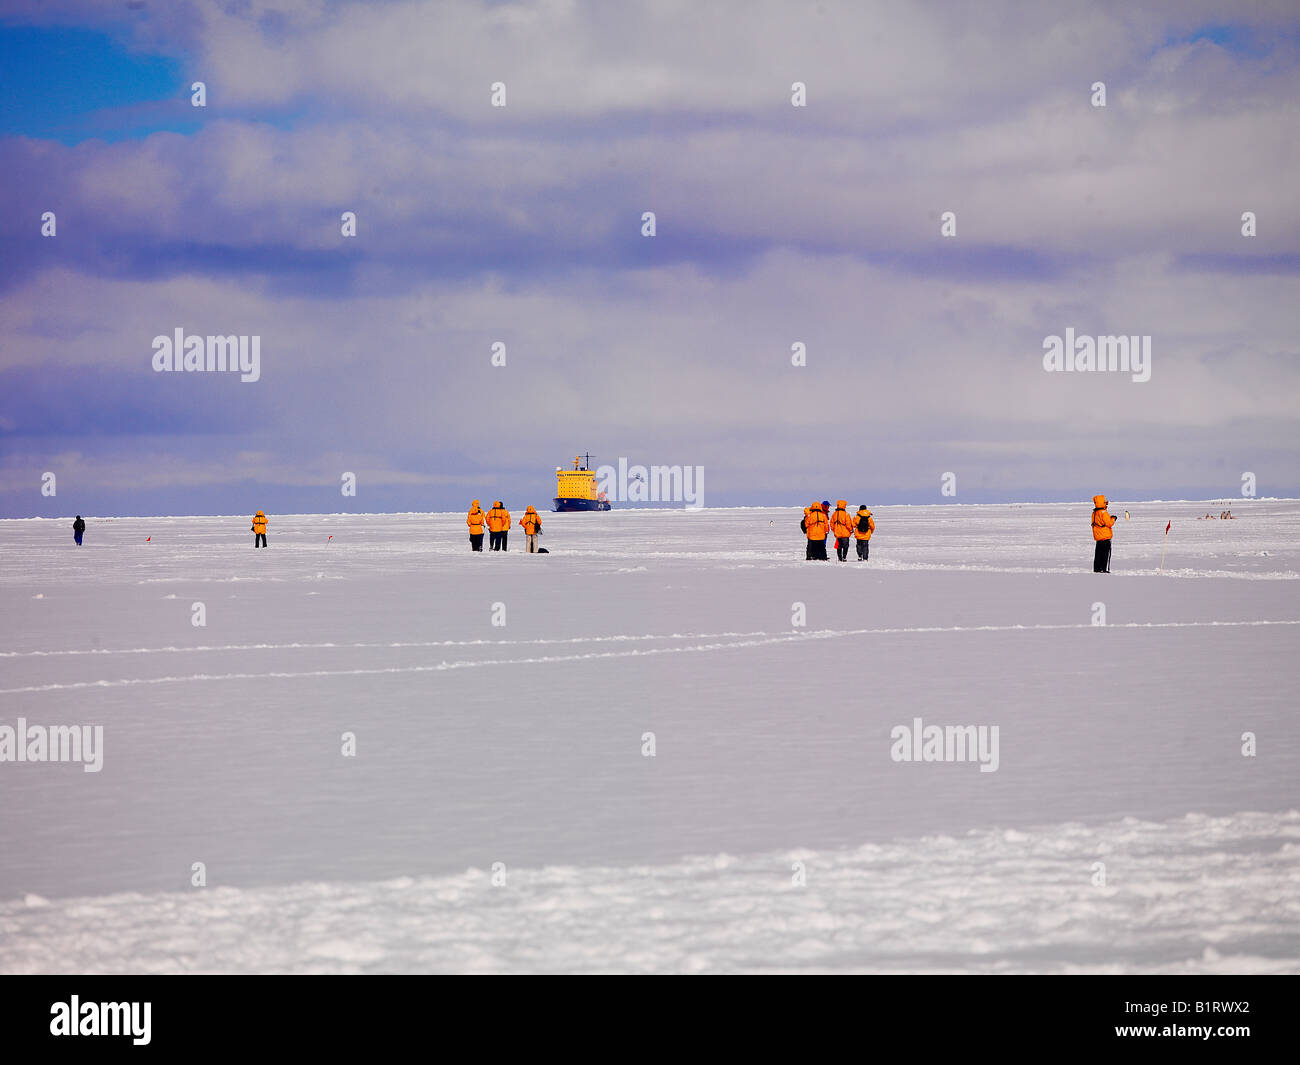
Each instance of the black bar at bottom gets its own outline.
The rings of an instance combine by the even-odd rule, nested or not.
[[[0,1043],[7,1061],[41,1060],[27,1055],[54,1051],[156,1053],[287,1050],[328,1054],[394,1052],[413,1043],[431,1050],[477,1044],[485,1054],[514,1046],[566,1055],[593,1051],[607,1057],[675,1055],[714,1044],[733,1052],[752,1045],[767,1053],[781,1047],[825,1058],[831,1044],[851,1046],[859,1053],[907,1048],[929,1055],[934,1051],[1117,1050],[1128,1044],[1140,1053],[1184,1053],[1196,1046],[1233,1056],[1291,1047],[1295,1036],[1295,983],[1283,977],[862,976],[842,978],[835,987],[778,977],[720,988],[647,980],[559,986],[460,984],[434,976],[128,976],[110,977],[27,976],[0,978]]]

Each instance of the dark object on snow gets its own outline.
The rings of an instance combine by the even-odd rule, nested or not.
[[[74,540],[78,546],[82,545],[83,536],[86,526],[82,517],[78,514],[73,524]]]
[[[537,548],[539,549],[535,552],[539,554],[545,553],[549,553],[549,550],[546,548]]]

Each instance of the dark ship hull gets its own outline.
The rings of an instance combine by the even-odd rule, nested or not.
[[[607,511],[612,508],[607,500],[579,498],[568,498],[556,497],[553,501],[553,512],[590,511]]]

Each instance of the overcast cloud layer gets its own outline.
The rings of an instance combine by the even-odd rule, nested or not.
[[[1294,4],[752,3],[286,3],[10,4],[0,32],[11,56],[0,150],[0,515],[458,509],[476,496],[549,506],[555,466],[588,449],[597,460],[705,466],[706,504],[941,501],[941,474],[956,473],[957,501],[1236,497],[1249,470],[1261,495],[1300,496],[1300,207],[1300,12]],[[261,380],[152,371],[154,336],[187,333],[261,335]],[[1151,335],[1152,375],[1045,373],[1043,339],[1069,327],[1081,335]],[[343,471],[357,474],[356,498],[339,495]],[[357,213],[357,237],[340,235],[342,212]],[[807,107],[791,107],[793,82],[807,83]],[[206,83],[207,107],[191,107],[192,82]],[[657,236],[641,236],[642,212],[656,212]],[[492,342],[506,343],[507,366],[490,365]],[[506,84],[507,107],[491,107],[492,83]],[[956,237],[939,235],[945,211],[956,212]],[[40,235],[45,211],[57,215],[57,237]],[[44,472],[58,476],[55,498],[40,495]],[[791,366],[793,343],[807,345],[807,366]],[[1257,217],[1257,236],[1241,235],[1245,211]],[[1106,83],[1106,107],[1091,105],[1096,81]]]

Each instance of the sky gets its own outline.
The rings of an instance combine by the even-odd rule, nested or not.
[[[601,463],[702,467],[705,505],[801,505],[815,498],[892,503],[1240,498],[1247,473],[1258,495],[1300,497],[1300,8],[1294,3],[947,3],[658,0],[654,3],[158,0],[7,0],[0,30],[0,517],[455,510],[478,498],[549,508],[556,468],[581,451]],[[184,334],[260,337],[260,376],[155,370],[155,339]],[[1044,343],[1074,335],[1150,337],[1150,374],[1045,370]]]

